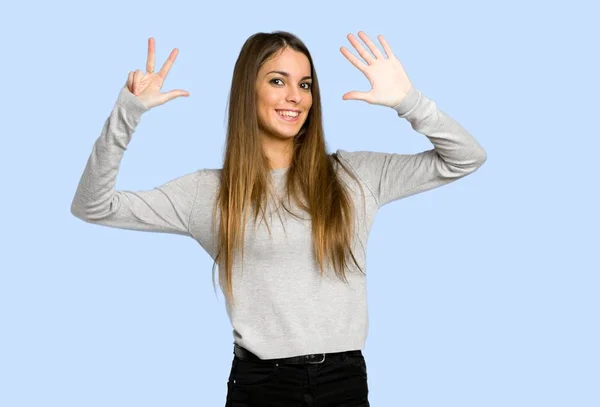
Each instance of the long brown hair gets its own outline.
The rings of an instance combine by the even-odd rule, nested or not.
[[[256,33],[246,40],[235,64],[229,97],[228,123],[223,166],[213,216],[215,220],[219,209],[220,221],[213,224],[218,244],[213,270],[213,286],[215,265],[219,264],[219,281],[227,300],[233,305],[232,270],[235,256],[240,249],[243,258],[245,227],[250,209],[253,208],[255,222],[260,211],[264,219],[270,180],[270,163],[263,150],[260,139],[256,95],[256,80],[260,67],[286,47],[305,54],[310,63],[312,80],[312,105],[305,123],[294,139],[292,162],[287,171],[287,195],[297,202],[299,207],[310,215],[314,251],[322,276],[325,261],[333,265],[336,275],[346,280],[345,269],[350,255],[358,268],[363,272],[351,250],[351,244],[354,233],[354,209],[350,195],[337,175],[332,161],[327,153],[323,128],[319,85],[312,58],[305,44],[293,34],[283,31],[277,31],[270,33]],[[345,169],[352,178],[360,185],[355,176],[345,168],[335,153],[330,156]]]

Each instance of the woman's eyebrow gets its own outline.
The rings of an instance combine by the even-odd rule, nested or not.
[[[273,73],[277,73],[286,77],[289,77],[290,75],[290,74],[284,71],[281,71],[275,70],[267,73],[266,75]],[[300,80],[311,79],[312,81],[312,77],[310,76],[305,76]]]

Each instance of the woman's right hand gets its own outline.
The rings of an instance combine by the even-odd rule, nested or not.
[[[146,74],[139,69],[129,73],[128,79],[126,85],[129,91],[135,95],[145,107],[149,109],[156,106],[161,105],[179,96],[189,96],[188,92],[180,89],[170,91],[162,94],[160,90],[173,64],[178,53],[178,48],[173,49],[169,57],[165,62],[159,72],[154,73],[154,65],[155,47],[154,38],[148,38],[148,53],[146,67]]]

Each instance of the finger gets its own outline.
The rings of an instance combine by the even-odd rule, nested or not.
[[[127,85],[128,89],[132,92],[133,77],[134,73],[133,71],[130,71],[128,76]]]
[[[154,72],[155,64],[155,42],[154,38],[150,37],[148,40],[148,51],[147,56],[146,71],[149,72]]]
[[[366,74],[366,70],[368,66],[365,64],[353,54],[346,48],[342,46],[340,50],[345,57],[357,68],[362,72]]]
[[[176,47],[171,53],[161,68],[159,75],[164,79],[166,78],[176,58],[178,53],[178,49]]]
[[[395,58],[395,56],[391,48],[383,36],[384,35],[379,35],[378,38],[381,43],[384,50],[388,58]]]
[[[370,97],[368,92],[351,91],[343,95],[342,98],[344,100],[359,100],[363,101],[371,103],[370,102]]]
[[[139,84],[144,74],[143,73],[140,69],[138,69],[134,72],[133,76],[133,80],[132,89],[133,89],[132,93],[137,94],[137,93],[139,90]]]
[[[358,52],[361,57],[370,65],[373,63],[374,59],[371,55],[354,36],[353,34],[348,34],[348,38],[351,43]]]
[[[160,103],[163,104],[169,101],[178,97],[187,97],[189,96],[189,92],[179,89],[177,90],[173,90],[163,93],[160,98]]]
[[[384,57],[377,45],[372,42],[365,32],[361,31],[358,32],[359,36],[365,43],[369,48],[373,54],[377,59],[384,59]]]

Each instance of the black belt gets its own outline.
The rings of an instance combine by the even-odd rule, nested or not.
[[[235,343],[234,344],[234,355],[243,360],[257,361],[287,364],[319,364],[325,361],[326,357],[330,357],[343,354],[360,356],[362,354],[361,350],[356,350],[340,352],[313,354],[305,355],[274,359],[261,359],[256,355]]]

